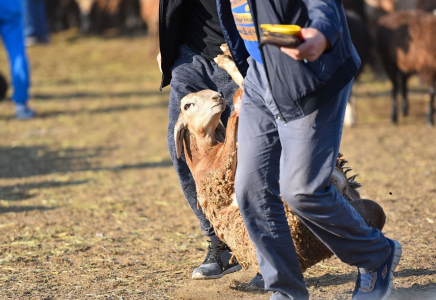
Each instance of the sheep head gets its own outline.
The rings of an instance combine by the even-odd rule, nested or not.
[[[225,132],[224,126],[220,122],[220,117],[226,106],[224,99],[221,93],[210,90],[203,90],[199,92],[189,94],[181,100],[181,111],[177,122],[174,129],[174,134],[176,147],[177,157],[180,157],[183,146],[183,141],[187,142],[187,136],[192,135],[196,137],[196,141],[203,144],[199,149],[206,149],[217,144],[219,142],[223,141]]]

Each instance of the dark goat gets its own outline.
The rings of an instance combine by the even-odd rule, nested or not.
[[[355,13],[365,22],[366,22],[365,5],[365,4],[364,0],[343,0],[343,4],[344,8],[348,11],[351,11]]]
[[[74,27],[80,27],[80,8],[75,0],[49,0],[46,2],[47,8],[47,16],[49,28],[50,30],[55,32],[67,29]]]
[[[436,10],[436,0],[418,0],[415,5],[415,9],[417,9],[429,12],[435,12]]]
[[[358,72],[355,76],[356,81],[363,69],[363,67],[368,61],[370,57],[372,44],[371,38],[368,31],[365,23],[357,13],[351,10],[345,10],[346,14],[349,32],[350,32],[351,39],[358,54],[361,60],[361,65]],[[344,122],[345,126],[353,126],[355,123],[356,108],[355,107],[355,97],[351,94],[349,102],[347,106],[347,110]]]
[[[361,72],[363,67],[370,57],[370,55],[372,44],[371,38],[368,31],[367,27],[365,23],[359,15],[353,11],[349,10],[345,10],[349,30],[352,42],[361,60],[361,66],[358,72],[359,73],[355,76],[355,80],[359,76]]]
[[[100,34],[105,30],[109,28],[117,28],[124,33],[134,30],[140,18],[139,12],[140,8],[138,0],[96,0],[92,6],[90,14],[90,19],[91,23],[90,27],[90,31]]]
[[[391,119],[393,123],[398,123],[396,94],[400,88],[402,95],[402,111],[405,117],[408,112],[407,85],[408,78],[413,74],[418,74],[424,83],[430,87],[430,100],[427,113],[427,122],[429,126],[434,126],[434,103],[436,84],[436,44],[434,40],[436,29],[436,18],[433,14],[420,11],[398,11],[384,16],[378,21],[377,36],[377,44],[384,68],[389,78],[393,82],[392,99],[392,110]]]

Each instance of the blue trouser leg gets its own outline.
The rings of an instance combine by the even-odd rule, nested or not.
[[[13,16],[8,16],[8,18],[0,18],[0,33],[9,57],[12,82],[14,88],[14,92],[12,98],[17,104],[26,104],[28,99],[28,90],[30,83],[29,72],[29,68],[24,43],[23,22],[21,13],[18,13]]]
[[[178,119],[180,112],[180,102],[183,97],[190,93],[208,89],[214,90],[223,93],[227,107],[221,118],[224,125],[227,125],[227,120],[233,107],[233,94],[238,87],[232,80],[228,73],[212,62],[194,53],[186,46],[182,46],[180,50],[180,55],[175,64],[172,70],[171,90],[169,104],[169,120],[167,145],[184,194],[200,223],[200,227],[204,231],[206,235],[213,235],[214,231],[201,209],[197,209],[197,194],[194,180],[185,160],[184,152],[178,160],[175,149],[174,132],[174,127]]]
[[[373,269],[385,260],[390,252],[390,248],[384,236],[379,230],[368,227],[360,216],[336,190],[328,180],[334,168],[341,138],[343,118],[351,83],[332,99],[326,99],[326,104],[311,114],[284,124],[274,118],[275,107],[269,92],[262,66],[252,61],[245,82],[240,114],[238,140],[238,165],[235,182],[236,194],[243,219],[250,237],[257,249],[259,266],[265,281],[265,288],[274,291],[271,299],[308,299],[308,294],[299,265],[280,195],[297,215],[342,261],[354,266]]]
[[[48,33],[46,13],[46,4],[45,0],[24,0],[25,14],[25,36],[31,36],[41,38],[47,37]]]

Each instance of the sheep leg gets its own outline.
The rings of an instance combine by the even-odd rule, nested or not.
[[[244,80],[243,76],[240,74],[239,70],[233,60],[230,56],[222,55],[218,55],[218,56],[214,58],[214,60],[217,64],[218,66],[227,71],[227,72],[238,85],[239,87],[243,88],[243,84]]]
[[[89,33],[91,29],[91,23],[89,14],[80,13],[80,29],[82,33]]]
[[[434,124],[434,108],[435,90],[436,88],[434,87],[430,89],[430,100],[428,109],[427,114],[427,122],[428,126],[432,127]]]
[[[402,110],[403,116],[407,116],[408,114],[409,105],[407,97],[408,92],[407,85],[408,76],[404,74],[402,74],[400,75],[400,79],[402,98]]]
[[[238,117],[237,112],[233,111],[228,120],[226,130],[226,136],[224,144],[224,152],[226,153],[230,153],[236,151],[237,134],[238,130]]]

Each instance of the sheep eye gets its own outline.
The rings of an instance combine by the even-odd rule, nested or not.
[[[189,108],[191,105],[191,103],[187,104],[184,105],[184,110],[190,109]]]

